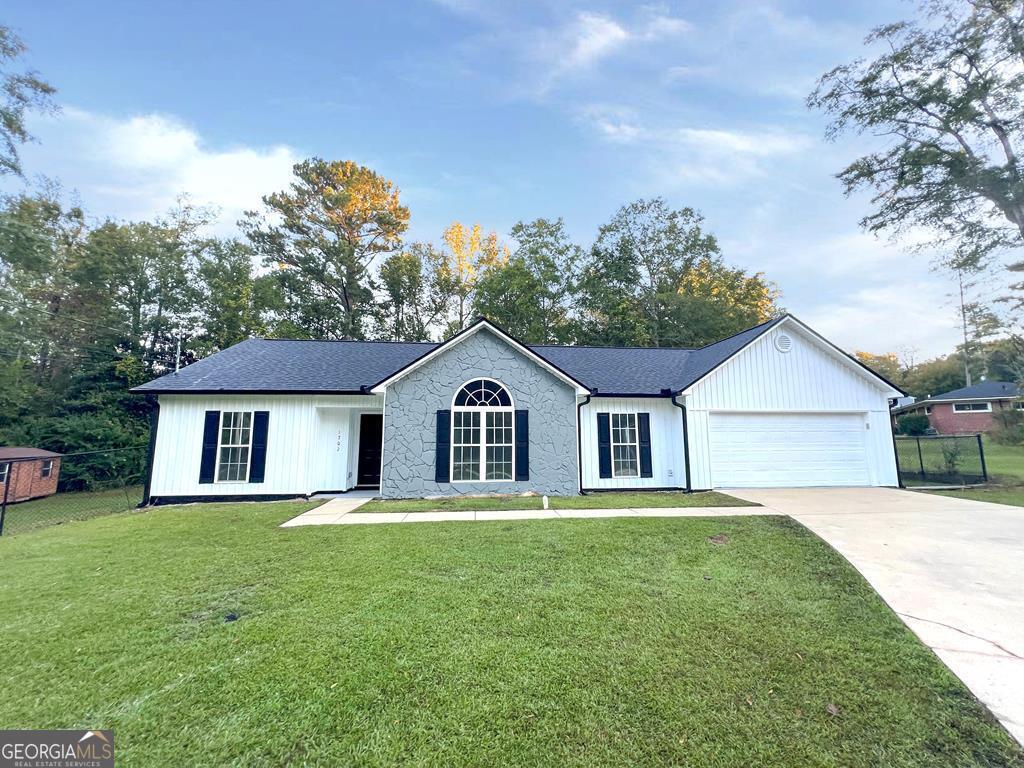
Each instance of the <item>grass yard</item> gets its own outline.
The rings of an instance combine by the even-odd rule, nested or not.
[[[12,535],[75,520],[82,520],[132,510],[142,501],[142,485],[100,491],[59,493],[45,498],[8,505],[4,519],[3,536]]]
[[[759,505],[717,492],[703,492],[688,494],[680,492],[636,492],[626,493],[604,492],[578,496],[559,496],[549,497],[550,509],[586,509],[656,507],[708,507],[729,506],[742,507]],[[516,510],[542,509],[542,499],[537,496],[490,496],[486,497],[451,497],[432,499],[374,500],[360,507],[354,512],[397,512]]]
[[[1024,486],[1008,486],[1002,487],[967,488],[961,489],[928,491],[935,494],[973,500],[1024,507]]]
[[[955,497],[1024,507],[1024,446],[1011,446],[1001,445],[985,438],[984,445],[986,463],[990,478],[998,486],[935,491],[928,492]]]
[[[984,444],[986,463],[990,476],[998,482],[1024,484],[1024,446],[1008,446],[998,444],[986,438]]]
[[[1024,766],[1022,752],[956,678],[918,641],[844,560],[798,524],[783,517],[563,520],[278,529],[277,525],[311,506],[304,503],[174,506],[58,527],[0,541],[0,657],[3,661],[0,721],[6,728],[113,727],[121,765],[214,764],[263,765],[551,765]]]

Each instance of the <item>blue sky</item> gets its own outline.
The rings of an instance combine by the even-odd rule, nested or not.
[[[867,198],[845,199],[835,175],[870,139],[823,140],[824,119],[802,103],[820,73],[863,52],[861,40],[871,26],[915,14],[912,2],[698,2],[654,4],[448,0],[399,3],[97,2],[8,2],[0,17],[30,44],[28,61],[59,89],[60,114],[31,121],[39,141],[22,152],[27,172],[58,178],[95,216],[148,217],[166,211],[181,191],[221,209],[217,231],[231,233],[240,212],[287,183],[291,163],[310,155],[359,161],[395,181],[413,215],[408,239],[437,240],[449,221],[477,222],[504,235],[517,220],[561,216],[576,239],[586,245],[619,205],[637,198],[660,195],[703,212],[728,261],[778,282],[785,307],[847,349],[909,352],[919,359],[948,351],[956,342],[956,317],[947,280],[930,272],[928,259],[860,232],[857,222],[867,209]]]

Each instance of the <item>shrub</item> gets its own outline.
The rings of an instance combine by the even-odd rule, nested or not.
[[[1011,409],[1003,409],[994,413],[993,418],[995,425],[988,435],[995,442],[1005,445],[1024,445],[1024,411]]]
[[[945,473],[950,476],[957,475],[963,458],[962,441],[955,439],[942,443],[941,448],[943,458]]]
[[[925,434],[930,425],[928,417],[923,414],[910,414],[900,417],[897,421],[898,430],[902,435],[916,436],[920,436]]]

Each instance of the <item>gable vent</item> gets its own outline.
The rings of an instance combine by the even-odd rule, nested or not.
[[[774,340],[774,345],[779,352],[788,353],[792,347],[792,340],[790,336],[784,333],[779,333]]]

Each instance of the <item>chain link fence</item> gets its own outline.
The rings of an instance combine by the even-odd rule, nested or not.
[[[119,449],[62,454],[43,452],[35,456],[0,458],[0,535],[9,536],[63,523],[132,510],[141,503],[145,478],[147,445]]]
[[[900,478],[906,486],[935,485],[953,485],[957,486],[982,484],[988,481],[982,436],[974,435],[906,437],[896,436],[896,451]]]

